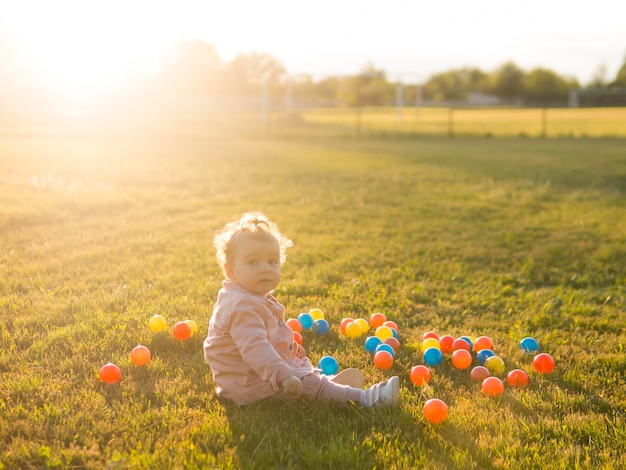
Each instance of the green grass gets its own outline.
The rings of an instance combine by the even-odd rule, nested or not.
[[[0,461],[5,468],[612,468],[625,467],[626,423],[626,305],[626,151],[621,140],[443,139],[196,139],[0,139]],[[264,210],[293,241],[277,294],[291,316],[318,306],[333,325],[328,336],[305,335],[305,345],[313,361],[332,353],[343,367],[360,367],[369,384],[396,373],[402,380],[401,398],[398,410],[341,409],[333,404],[267,401],[239,409],[218,399],[200,348],[221,277],[211,246],[212,233],[241,212],[251,209]],[[509,389],[498,399],[483,397],[467,371],[454,370],[448,362],[434,369],[430,385],[418,389],[407,379],[411,367],[422,362],[419,350],[422,334],[429,330],[455,335],[490,335],[507,367],[528,370],[532,382],[525,390]],[[337,332],[342,317],[366,317],[378,310],[400,325],[402,347],[390,372],[376,370],[360,339],[350,340]],[[170,323],[191,318],[201,325],[199,334],[183,343],[148,330],[147,320],[156,312],[165,315]],[[519,339],[531,334],[556,361],[555,372],[541,377],[532,371],[531,357],[518,350]],[[424,421],[421,407],[430,396],[443,399],[451,410],[447,421],[437,426]],[[109,360],[123,368],[120,384],[100,384],[97,370]],[[128,354],[139,342],[151,348],[153,360],[144,368],[133,367]]]

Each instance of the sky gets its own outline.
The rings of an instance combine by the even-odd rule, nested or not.
[[[608,80],[613,79],[626,58],[626,0],[569,1],[559,0],[436,0],[432,1],[414,0],[319,0],[314,2],[293,0],[110,0],[106,2],[87,0],[0,0],[0,40],[10,43],[14,58],[26,69],[36,69],[49,76],[50,80],[76,88],[92,88],[117,81],[140,61],[147,68],[157,63],[159,55],[173,43],[180,40],[201,39],[213,45],[223,61],[230,61],[238,54],[256,51],[272,54],[291,74],[306,73],[315,76],[356,74],[369,63],[386,72],[388,79],[422,83],[435,73],[468,66],[491,72],[507,61],[512,61],[525,70],[544,67],[586,84],[603,69]]]

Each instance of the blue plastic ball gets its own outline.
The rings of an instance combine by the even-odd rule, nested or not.
[[[334,357],[330,356],[324,356],[319,360],[318,364],[318,368],[322,370],[322,373],[326,375],[332,375],[337,373],[339,365],[337,361]]]
[[[330,326],[328,322],[324,319],[319,319],[313,322],[313,330],[316,334],[320,335],[328,333]]]
[[[488,349],[483,349],[476,354],[476,357],[479,365],[483,366],[487,358],[495,355],[495,354],[492,350]]]
[[[375,352],[378,345],[382,344],[382,340],[379,338],[375,336],[371,336],[366,339],[366,340],[364,345],[366,350],[367,351],[371,353]]]
[[[443,354],[440,349],[433,347],[428,348],[424,351],[423,358],[424,361],[427,366],[438,366],[443,360]]]
[[[397,331],[393,328],[391,328],[392,332],[394,338],[399,339],[399,335]]]
[[[301,323],[303,330],[307,330],[311,328],[313,325],[313,320],[312,316],[308,313],[301,313],[298,317],[298,321]]]
[[[534,352],[538,351],[539,347],[538,343],[534,338],[530,337],[524,337],[520,342],[520,348],[524,350],[526,352]]]
[[[393,356],[395,356],[395,352],[392,346],[388,344],[384,343],[380,343],[375,349],[375,351],[376,353],[382,350],[387,351]]]

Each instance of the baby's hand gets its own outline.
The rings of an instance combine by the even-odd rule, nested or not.
[[[294,341],[294,344],[296,351],[295,355],[296,357],[301,359],[305,357],[306,355],[306,351],[301,345]]]
[[[282,392],[286,394],[295,398],[299,397],[302,393],[302,382],[296,377],[292,375],[281,382],[280,381],[280,385]]]

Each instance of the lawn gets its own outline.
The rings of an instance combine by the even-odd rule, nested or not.
[[[0,468],[626,468],[626,329],[626,147],[623,140],[410,138],[333,139],[227,138],[145,139],[121,138],[2,138],[0,144]],[[249,208],[264,211],[293,241],[276,294],[291,318],[314,307],[322,309],[332,328],[327,335],[304,334],[304,344],[313,363],[326,354],[336,357],[341,368],[359,367],[369,384],[395,374],[401,378],[400,406],[396,409],[365,410],[322,403],[264,401],[240,409],[217,398],[201,349],[212,307],[222,279],[210,244],[214,230]],[[502,397],[485,397],[466,371],[454,368],[447,356],[424,388],[409,381],[410,368],[423,362],[420,346],[426,331],[453,335],[490,336],[508,371],[518,367],[528,372],[531,384],[521,389],[506,386]],[[401,346],[390,371],[377,370],[363,346],[365,337],[350,339],[338,331],[343,317],[366,318],[380,311],[399,325]],[[148,329],[148,319],[158,312],[172,324],[191,318],[200,326],[199,333],[184,342]],[[552,374],[537,374],[532,367],[532,355],[519,350],[520,339],[532,335],[557,364]],[[435,426],[421,414],[424,402],[434,396],[448,403],[449,419]],[[97,371],[109,361],[123,370],[119,384],[101,384]],[[152,361],[142,368],[132,365],[128,353],[139,343],[151,348]]]

